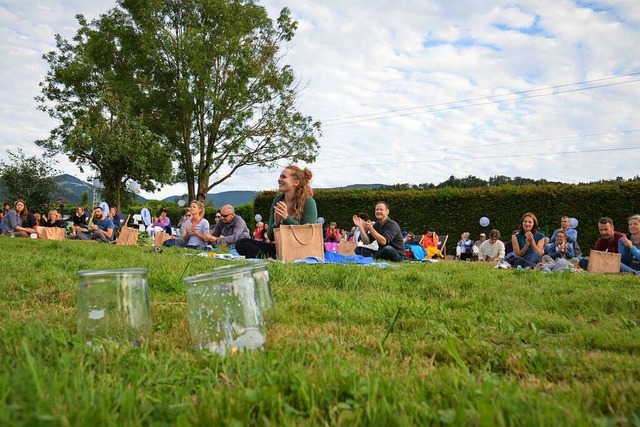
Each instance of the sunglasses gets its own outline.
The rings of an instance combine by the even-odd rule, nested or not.
[[[232,215],[231,213],[227,214],[221,214],[221,217],[226,218]]]

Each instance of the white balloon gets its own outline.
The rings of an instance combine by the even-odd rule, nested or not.
[[[104,213],[107,214],[109,213],[109,205],[107,204],[108,203],[103,201],[100,205],[99,205]]]
[[[490,219],[488,217],[484,216],[482,217],[481,217],[479,222],[482,227],[487,227],[490,223]]]
[[[317,219],[317,223],[324,224],[325,221],[323,217],[318,217]]]
[[[570,228],[573,229],[577,228],[579,224],[578,220],[575,218],[573,217],[569,219],[570,223]]]
[[[260,214],[256,214],[255,217],[255,221],[258,222],[262,220],[262,216]]]
[[[180,207],[184,207],[186,205],[186,201],[182,199],[179,199],[177,202],[178,206]]]

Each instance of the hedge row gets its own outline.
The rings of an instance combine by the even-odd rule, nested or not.
[[[496,228],[501,232],[503,241],[508,240],[513,230],[518,228],[522,215],[526,212],[533,212],[538,218],[541,230],[549,236],[559,225],[561,216],[566,215],[578,219],[578,240],[583,252],[593,246],[598,237],[597,220],[604,216],[612,217],[617,230],[627,232],[627,217],[640,211],[640,182],[583,185],[565,184],[552,184],[540,186],[507,186],[464,189],[454,188],[397,191],[381,190],[323,190],[314,192],[319,214],[326,222],[335,221],[339,227],[349,230],[352,226],[352,215],[366,211],[372,218],[376,201],[383,200],[389,205],[391,218],[398,222],[403,230],[412,231],[417,235],[425,233],[432,226],[440,236],[449,234],[447,249],[450,254],[463,231],[469,231],[474,240],[483,232]],[[253,211],[244,218],[253,223],[254,214],[258,213],[267,220],[271,203],[277,193],[271,192],[258,193],[254,202]],[[490,219],[489,227],[482,227],[478,222],[483,215]]]

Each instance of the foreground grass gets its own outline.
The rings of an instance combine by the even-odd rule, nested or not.
[[[268,332],[267,350],[224,358],[190,351],[182,276],[205,273],[226,262],[184,255],[181,250],[165,250],[163,254],[148,253],[141,247],[120,247],[80,242],[57,242],[1,238],[2,277],[0,313],[0,425],[195,425],[429,425],[433,424],[500,425],[640,425],[640,279],[629,275],[547,274],[498,270],[476,263],[403,264],[400,268],[381,269],[355,266],[269,264],[277,312]],[[148,267],[155,338],[148,348],[106,347],[101,351],[90,350],[75,335],[77,270],[125,267]]]

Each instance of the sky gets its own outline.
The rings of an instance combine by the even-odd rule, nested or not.
[[[640,1],[634,0],[584,1],[546,0],[474,1],[462,0],[347,1],[271,0],[260,2],[275,21],[281,9],[288,6],[299,27],[293,40],[286,47],[285,63],[292,65],[300,85],[299,110],[323,123],[317,162],[308,165],[314,176],[312,183],[317,189],[353,184],[441,183],[452,175],[459,177],[473,175],[486,180],[495,175],[517,176],[574,183],[639,175],[640,147]],[[0,160],[8,160],[7,151],[22,148],[27,156],[44,153],[34,142],[46,138],[57,123],[36,109],[35,97],[48,68],[41,55],[55,48],[55,33],[69,39],[77,32],[77,12],[92,20],[117,4],[111,0],[0,0]],[[234,190],[275,190],[280,170],[244,169],[211,191],[216,192]],[[58,155],[57,170],[85,179],[92,175]],[[186,193],[186,185],[175,185],[152,194],[141,192],[144,197],[157,199]]]

